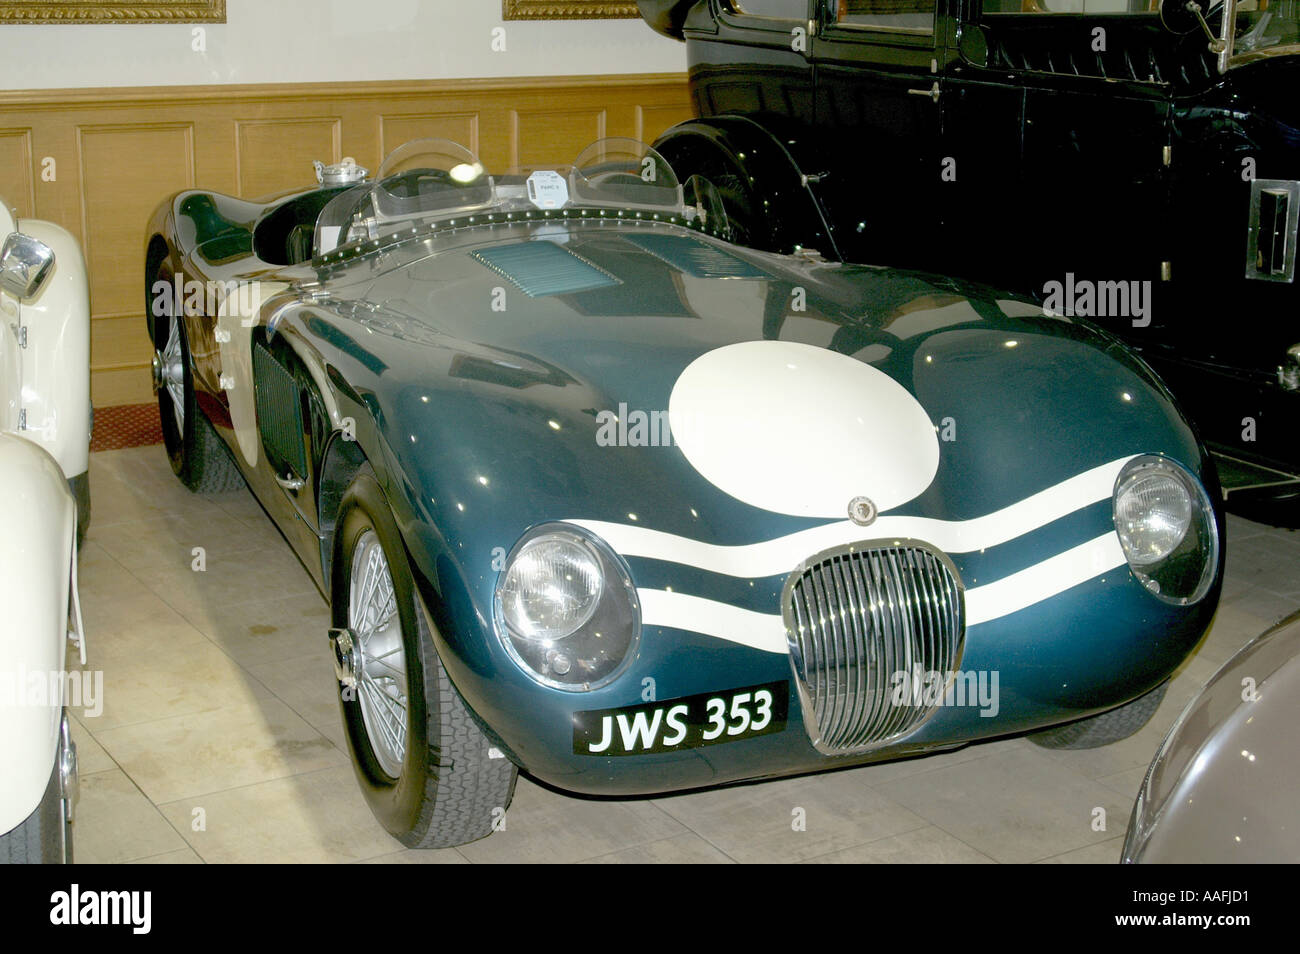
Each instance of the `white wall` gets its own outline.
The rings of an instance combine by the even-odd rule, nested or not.
[[[0,25],[0,89],[19,89],[350,81],[685,71],[685,46],[656,34],[640,20],[502,21],[500,0],[227,0],[227,24],[205,24],[206,53],[192,50],[194,25]],[[492,51],[492,30],[504,27],[506,52]]]

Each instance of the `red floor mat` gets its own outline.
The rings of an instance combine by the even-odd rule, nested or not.
[[[95,409],[93,432],[90,449],[93,452],[159,444],[163,441],[160,424],[158,405],[154,403],[114,406]]]

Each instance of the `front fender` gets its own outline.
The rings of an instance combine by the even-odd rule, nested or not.
[[[1163,741],[1142,782],[1127,833],[1122,858],[1126,863],[1229,863],[1294,862],[1300,858],[1300,828],[1296,824],[1295,795],[1300,775],[1294,755],[1294,728],[1300,705],[1300,616],[1294,614],[1249,643],[1227,662],[1186,706]]]
[[[23,325],[27,327],[27,346],[23,353],[23,401],[27,414],[27,427],[22,435],[40,444],[56,459],[68,480],[87,472],[88,466],[90,415],[89,349],[90,328],[89,294],[86,267],[79,243],[73,235],[56,224],[37,220],[21,220],[19,230],[45,243],[55,254],[55,269],[37,296],[20,304]]]
[[[75,529],[75,505],[57,461],[41,448],[11,434],[0,434],[0,470],[8,499],[5,531],[0,547],[0,584],[3,588],[5,612],[0,629],[0,765],[4,766],[5,782],[0,787],[0,833],[13,829],[35,810],[45,790],[55,758],[62,710],[71,564]]]

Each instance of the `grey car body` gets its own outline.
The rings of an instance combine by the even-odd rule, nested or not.
[[[1163,742],[1144,779],[1129,826],[1123,852],[1125,863],[1206,862],[1300,862],[1300,742],[1295,731],[1300,721],[1300,611],[1254,639],[1225,664],[1186,707]]]

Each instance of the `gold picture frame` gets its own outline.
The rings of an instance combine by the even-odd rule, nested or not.
[[[213,23],[226,23],[226,0],[81,0],[0,0],[0,24]]]
[[[503,0],[503,20],[547,20],[637,18],[639,14],[636,3],[629,0],[618,2],[611,0]]]

